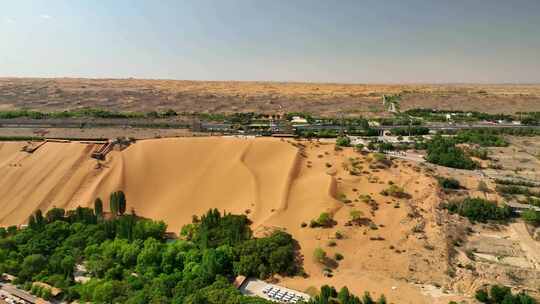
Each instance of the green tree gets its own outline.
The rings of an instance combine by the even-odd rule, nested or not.
[[[47,259],[41,254],[33,254],[24,258],[19,275],[23,280],[27,280],[39,273],[45,269],[47,265]]]
[[[41,210],[39,209],[35,211],[35,218],[36,224],[38,227],[42,227],[45,223],[45,219],[44,218]]]
[[[71,255],[68,255],[64,257],[61,262],[61,266],[63,273],[66,278],[71,278],[73,274],[73,270],[75,266],[76,261],[75,260]]]
[[[94,210],[95,214],[98,218],[102,218],[103,216],[103,203],[102,201],[99,197],[95,199],[94,204]]]
[[[112,192],[110,195],[110,211],[113,216],[119,215],[118,214],[119,208],[119,204],[118,193],[116,192]]]
[[[121,216],[122,214],[123,216],[126,211],[126,197],[123,191],[119,191],[117,192],[118,204],[118,212],[119,212]]]

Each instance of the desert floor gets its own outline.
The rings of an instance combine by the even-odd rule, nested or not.
[[[513,85],[459,84],[436,85],[432,84],[413,84],[407,85],[307,83],[187,81],[167,80],[120,79],[86,79],[54,78],[46,79],[24,78],[0,78],[0,110],[20,108],[38,109],[44,111],[74,109],[84,107],[99,107],[110,110],[139,111],[149,111],[171,109],[181,112],[256,112],[267,113],[303,111],[318,115],[350,115],[379,116],[384,115],[382,95],[402,94],[401,109],[424,108],[502,113],[540,111],[540,85]]]

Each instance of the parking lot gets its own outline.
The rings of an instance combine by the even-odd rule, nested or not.
[[[245,295],[250,296],[255,296],[263,298],[274,302],[289,303],[297,303],[301,301],[307,302],[309,300],[310,296],[304,293],[276,285],[267,283],[261,280],[253,279],[247,279],[240,288],[240,292]]]

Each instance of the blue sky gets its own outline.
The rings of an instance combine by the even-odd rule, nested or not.
[[[437,82],[540,83],[540,0],[333,0],[161,0],[157,1],[147,0],[15,0],[3,2],[0,12],[0,76],[89,77],[123,78],[127,77],[210,80],[259,80],[370,83],[383,82]]]

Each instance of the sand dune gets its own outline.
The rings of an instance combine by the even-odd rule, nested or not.
[[[92,206],[95,197],[101,197],[107,206],[108,196],[111,191],[124,190],[128,199],[128,208],[133,208],[136,213],[146,217],[165,220],[172,231],[176,232],[185,224],[191,221],[192,214],[201,214],[214,207],[229,212],[240,213],[249,212],[252,219],[258,221],[268,218],[273,211],[284,207],[290,180],[290,173],[296,161],[296,149],[287,143],[271,139],[254,141],[242,139],[199,138],[195,139],[166,139],[141,141],[121,152],[114,151],[108,155],[108,159],[100,169],[96,169],[96,161],[89,157],[94,145],[71,143],[47,143],[31,155],[20,151],[22,143],[3,143],[0,147],[0,202],[3,207],[0,211],[0,222],[5,225],[24,223],[31,212],[39,208],[45,211],[53,206],[71,208],[78,206]]]
[[[0,225],[26,224],[28,216],[38,208],[44,211],[55,206],[71,209],[77,206],[92,206],[96,197],[102,198],[108,210],[108,196],[113,191],[122,190],[126,193],[128,210],[133,209],[138,215],[167,222],[170,231],[178,233],[181,227],[191,221],[193,215],[203,214],[210,208],[248,214],[258,235],[276,227],[287,230],[298,241],[308,279],[298,277],[284,279],[283,283],[290,287],[300,289],[329,283],[338,287],[347,285],[358,294],[367,289],[376,294],[385,293],[391,301],[402,303],[435,303],[408,280],[445,284],[447,253],[442,229],[430,223],[422,233],[413,232],[420,221],[434,223],[436,195],[433,191],[434,180],[405,163],[397,162],[391,168],[369,172],[369,156],[361,155],[350,149],[334,151],[334,145],[314,142],[295,143],[277,139],[201,138],[172,138],[139,141],[122,151],[112,151],[98,167],[96,160],[89,158],[94,145],[78,143],[47,143],[32,154],[19,151],[25,143],[0,143]],[[313,250],[318,247],[324,248],[330,257],[339,252],[345,256],[331,278],[326,278],[322,273],[323,266],[313,260]],[[386,187],[390,181],[406,187],[414,198],[405,201],[381,196],[379,192]],[[318,217],[321,212],[329,212],[334,215],[338,225],[327,229],[316,229],[300,226]],[[359,209],[377,225],[377,230],[366,226],[347,226],[351,209]],[[362,172],[361,176],[354,176],[345,170],[345,163],[352,158],[358,159]],[[360,194],[373,196],[380,208],[375,212],[361,200]],[[336,231],[345,235],[344,239],[335,239]],[[346,205],[336,197],[351,199]],[[329,246],[329,241],[337,241],[337,246]],[[373,241],[372,237],[383,237],[378,241]],[[432,265],[439,265],[435,270]]]

